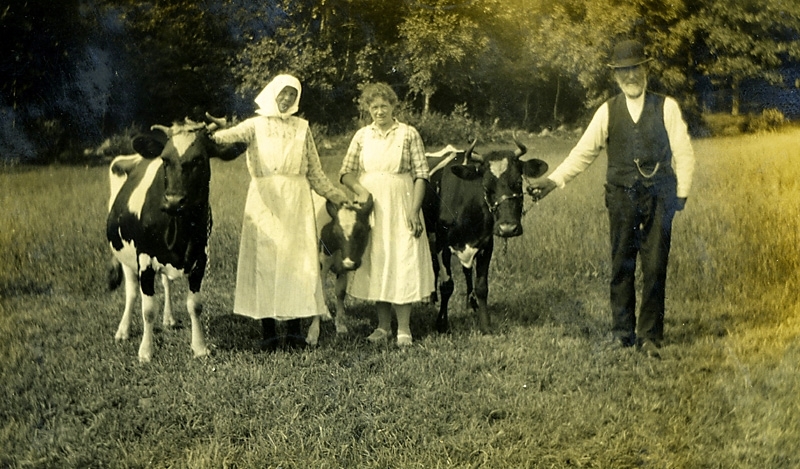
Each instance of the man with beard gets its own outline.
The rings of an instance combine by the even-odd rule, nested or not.
[[[608,100],[597,110],[584,134],[565,160],[547,177],[533,181],[528,190],[535,199],[540,200],[557,187],[561,188],[588,167],[605,147],[608,155],[605,201],[609,216],[612,268],[610,287],[613,346],[628,347],[635,345],[648,356],[657,357],[663,339],[665,288],[673,218],[676,212],[684,208],[691,186],[694,167],[694,155],[686,125],[677,102],[672,98],[647,91],[647,66],[649,61],[640,42],[626,39],[615,46],[609,66],[613,71],[615,80],[622,92]],[[638,322],[635,312],[636,305],[635,276],[637,257],[641,261],[642,291]]]

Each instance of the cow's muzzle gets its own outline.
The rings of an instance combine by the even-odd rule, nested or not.
[[[494,234],[497,236],[506,238],[519,236],[523,234],[523,229],[521,224],[515,223],[498,223],[495,227]]]
[[[165,195],[164,199],[161,206],[161,210],[167,213],[171,214],[175,214],[181,211],[185,207],[186,203],[186,197],[181,195]]]
[[[355,261],[349,258],[346,258],[342,260],[342,265],[343,269],[349,271],[356,270],[360,266],[360,262],[359,261]]]

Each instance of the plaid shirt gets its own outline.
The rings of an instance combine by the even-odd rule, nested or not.
[[[429,171],[421,137],[414,127],[395,121],[394,125],[384,133],[373,124],[363,127],[357,131],[351,142],[339,173],[340,177],[348,173],[354,173],[359,174],[365,172],[361,156],[364,141],[371,139],[387,140],[393,138],[395,133],[400,126],[407,126],[404,139],[400,167],[400,173],[411,172],[413,179],[429,179]]]

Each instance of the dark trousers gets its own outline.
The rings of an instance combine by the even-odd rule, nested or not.
[[[658,342],[663,339],[666,277],[676,199],[674,187],[646,187],[638,182],[634,187],[628,188],[606,184],[606,205],[609,215],[612,267],[610,287],[610,300],[612,315],[612,329],[614,336],[630,344],[637,340],[649,339]],[[636,303],[635,278],[637,255],[641,262],[642,280],[641,303],[638,322],[635,313]]]

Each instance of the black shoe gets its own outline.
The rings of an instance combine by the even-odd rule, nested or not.
[[[638,349],[641,352],[647,355],[648,357],[660,359],[661,358],[658,344],[654,341],[650,339],[643,339],[640,343]]]
[[[302,350],[306,348],[308,344],[305,337],[298,335],[287,335],[285,339],[285,348],[288,350]]]
[[[280,338],[276,336],[275,337],[263,338],[259,340],[258,344],[260,351],[270,353],[277,351],[280,345]]]
[[[619,336],[615,335],[608,339],[607,348],[613,350],[629,348],[635,344],[634,340],[627,336]]]

